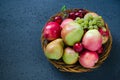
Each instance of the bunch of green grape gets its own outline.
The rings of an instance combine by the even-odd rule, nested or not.
[[[75,20],[76,23],[80,24],[80,26],[81,26],[85,29],[98,29],[100,27],[104,27],[104,22],[101,16],[97,16],[93,17],[91,14],[87,14],[83,17],[85,18],[81,18],[77,17]]]

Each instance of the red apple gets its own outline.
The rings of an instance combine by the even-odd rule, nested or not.
[[[62,29],[58,23],[56,22],[48,22],[45,26],[43,33],[44,37],[48,40],[54,40],[60,37],[61,35],[61,29]]]
[[[102,37],[98,30],[94,29],[90,30],[88,30],[85,34],[82,40],[82,43],[84,47],[85,48],[91,51],[97,51],[102,45]]]
[[[97,63],[99,58],[97,53],[93,51],[89,51],[85,50],[87,51],[83,51],[80,55],[79,61],[82,66],[86,68],[93,68],[95,64],[96,63]]]

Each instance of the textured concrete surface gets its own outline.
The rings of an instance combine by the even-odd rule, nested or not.
[[[120,80],[120,28],[120,0],[0,0],[0,80]],[[108,24],[112,34],[113,38],[113,43],[111,52],[109,57],[101,67],[97,69],[92,72],[84,73],[64,73],[59,71],[47,61],[46,57],[45,57],[41,48],[40,41],[41,30],[48,18],[60,10],[63,5],[65,5],[69,8],[85,8],[93,11],[96,12],[102,16]]]

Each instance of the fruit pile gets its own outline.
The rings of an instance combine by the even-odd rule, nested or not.
[[[109,37],[109,31],[106,27],[105,23],[102,17],[95,13],[84,9],[79,9],[76,11],[69,12],[66,14],[65,12],[65,17],[59,15],[55,16],[54,17],[52,20],[47,22],[43,30],[43,36],[45,40],[47,43],[44,50],[45,54],[46,57],[51,60],[55,60],[57,61],[62,60],[65,64],[69,65],[78,63],[85,68],[93,68],[95,65],[99,60],[100,55],[103,54],[104,48],[104,44],[108,41]]]

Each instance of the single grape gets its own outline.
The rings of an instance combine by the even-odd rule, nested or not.
[[[87,25],[90,23],[86,20],[84,20],[84,23]]]
[[[80,20],[81,18],[80,17],[76,17],[75,21],[76,20]]]
[[[83,9],[79,9],[79,11],[78,12],[84,13],[82,12],[87,11]]]
[[[82,21],[80,22],[84,22],[85,21],[84,18],[79,19]]]
[[[79,9],[78,13],[79,11],[81,14],[82,12],[83,18],[85,14],[89,12],[88,11],[84,9]]]
[[[60,16],[56,16],[53,21],[59,23],[57,24],[61,24],[62,20],[62,17]]]
[[[85,20],[80,19],[79,22],[80,24],[85,22],[83,21]]]
[[[94,17],[94,19],[96,22],[97,26],[102,26],[100,27],[104,26],[104,22],[101,16],[96,16],[98,17]]]
[[[95,19],[93,19],[92,22],[95,26],[96,24],[97,23]]]
[[[84,22],[84,19],[83,19],[79,17],[78,16],[75,20],[75,22],[79,23],[80,24]]]
[[[104,21],[102,19],[97,21],[97,26],[103,27],[104,25]]]
[[[84,26],[84,23],[81,23],[82,26]]]
[[[70,18],[74,20],[75,20],[76,16],[75,18],[75,12],[70,12],[68,18]]]
[[[98,16],[100,20],[101,18],[102,20],[102,16]]]
[[[93,18],[95,21],[99,21],[99,17],[95,17]]]
[[[88,29],[88,26],[86,25],[84,25],[84,29]]]
[[[90,21],[88,20],[93,20],[93,16],[90,14],[86,14],[84,17],[84,19]]]
[[[79,22],[80,18],[78,17],[74,20],[78,22]]]
[[[73,49],[77,52],[81,52],[83,50],[83,46],[79,41],[78,43],[75,43],[74,47],[73,45]]]
[[[75,17],[78,17],[83,18],[83,14],[79,12],[76,12],[75,15]]]
[[[93,29],[94,27],[93,26],[89,26],[88,29]]]
[[[92,20],[89,21],[89,26],[92,26],[93,24]]]
[[[92,26],[95,27],[93,28],[98,30],[98,26],[96,25]]]

